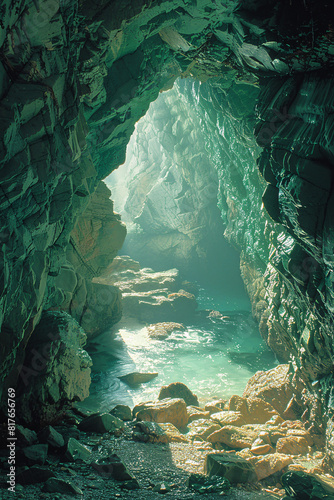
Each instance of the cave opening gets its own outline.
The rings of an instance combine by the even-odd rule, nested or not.
[[[161,386],[179,382],[189,385],[197,395],[201,405],[215,398],[241,395],[248,380],[256,371],[273,368],[277,363],[275,356],[261,337],[250,300],[241,277],[240,254],[236,249],[241,240],[254,238],[254,219],[262,209],[261,190],[263,183],[256,164],[259,151],[252,132],[258,87],[245,83],[238,83],[225,90],[221,82],[202,82],[189,78],[176,80],[171,90],[161,92],[135,127],[127,148],[126,162],[103,180],[110,189],[115,211],[120,213],[127,226],[127,235],[122,248],[110,268],[108,276],[94,279],[98,283],[117,285],[123,292],[123,319],[109,332],[95,339],[86,347],[93,358],[91,396],[79,406],[102,411],[114,404],[126,404],[133,406],[144,400],[154,399]],[[253,182],[259,189],[251,199],[247,194]],[[139,379],[147,376],[146,384],[139,384]]]

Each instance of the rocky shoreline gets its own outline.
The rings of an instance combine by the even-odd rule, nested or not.
[[[279,498],[334,499],[334,478],[327,473],[324,460],[324,436],[316,432],[293,408],[291,384],[288,365],[280,365],[267,372],[257,372],[249,381],[242,396],[235,395],[228,399],[213,400],[200,409],[197,398],[184,384],[176,383],[163,387],[156,401],[143,402],[132,409],[119,404],[108,412],[94,414],[75,407],[63,413],[57,421],[39,431],[16,426],[16,498],[70,499],[77,496],[85,499],[154,499],[163,494],[169,497],[181,499],[197,499],[208,493],[211,500],[225,495],[229,498],[261,499]],[[5,448],[0,454],[1,470],[0,498],[7,500],[13,496],[7,489],[8,452]],[[265,379],[267,384],[260,384]]]

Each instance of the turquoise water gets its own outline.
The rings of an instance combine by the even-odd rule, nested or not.
[[[229,299],[223,303],[217,295],[208,297],[202,289],[198,301],[200,307],[218,309],[217,305],[222,304],[230,309],[224,311],[225,319],[214,321],[206,320],[190,326],[183,332],[175,332],[166,340],[154,340],[149,338],[146,327],[132,319],[124,319],[110,331],[105,333],[88,346],[88,350],[93,360],[92,383],[89,397],[81,405],[94,411],[111,409],[115,404],[125,404],[132,406],[140,402],[157,399],[161,386],[177,381],[185,383],[198,397],[201,404],[216,398],[227,398],[234,394],[241,395],[249,378],[259,369],[269,369],[277,364],[274,357],[268,350],[260,337],[257,326],[249,311],[245,310],[246,304],[237,304],[238,309],[231,310],[234,302]],[[158,376],[150,382],[132,388],[117,378],[135,371],[142,372],[158,372]]]
[[[239,293],[238,295],[234,296],[230,294],[227,295],[225,291],[214,289],[210,289],[210,293],[204,288],[200,288],[199,292],[199,296],[197,297],[198,309],[210,309],[222,311],[232,311],[237,312],[244,311],[251,312],[251,306],[250,301],[246,293],[242,294]]]

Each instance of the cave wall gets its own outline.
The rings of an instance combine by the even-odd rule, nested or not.
[[[1,359],[0,380],[14,386],[40,319],[49,313],[71,315],[89,332],[92,318],[106,302],[113,322],[120,314],[116,291],[92,290],[91,278],[110,263],[126,232],[117,215],[111,215],[112,205],[100,181],[124,161],[126,146],[137,122],[160,91],[171,87],[178,76],[192,76],[202,81],[210,80],[224,90],[236,81],[260,86],[256,133],[259,146],[263,147],[258,166],[268,184],[263,201],[271,219],[258,225],[256,204],[243,212],[248,202],[240,201],[241,185],[246,183],[245,199],[263,183],[255,172],[230,193],[226,207],[221,197],[221,208],[231,220],[231,238],[239,238],[242,254],[243,273],[250,287],[255,276],[259,281],[255,292],[268,303],[268,336],[279,331],[292,356],[296,371],[306,380],[309,394],[322,395],[324,406],[331,400],[329,391],[332,369],[332,190],[331,186],[332,154],[332,103],[331,76],[334,46],[329,5],[324,1],[199,1],[107,2],[52,0],[44,1],[17,0],[14,4],[8,0],[1,3],[0,55],[1,201]],[[104,229],[115,231],[110,253],[95,253],[93,246],[103,238]],[[242,172],[242,165],[226,174],[223,164],[217,168],[222,192],[226,189],[222,180]],[[254,232],[247,232],[244,219],[254,214]],[[270,241],[269,256],[261,255],[262,243]],[[93,193],[101,189],[99,200],[104,198],[104,207],[99,206]],[[234,217],[235,209],[243,218]],[[265,269],[256,260],[264,261]]]

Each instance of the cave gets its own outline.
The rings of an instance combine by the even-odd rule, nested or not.
[[[196,496],[208,492],[213,497],[242,488],[246,498],[330,498],[334,491],[333,422],[333,225],[333,64],[334,48],[333,9],[327,0],[143,0],[133,1],[3,0],[0,11],[1,251],[1,309],[0,360],[1,470],[0,497],[6,499],[25,485],[33,497],[42,491],[68,498],[81,493],[88,499],[106,494],[134,498],[156,498],[160,493]],[[190,389],[179,387],[154,405],[137,405],[129,417],[124,406],[96,415],[81,408],[90,391],[93,352],[88,349],[105,332],[121,324],[123,313],[137,305],[116,276],[141,272],[136,261],[122,255],[122,248],[157,271],[157,279],[177,283],[159,303],[176,314],[162,314],[149,323],[182,322],[177,300],[193,312],[196,279],[214,282],[217,289],[232,289],[231,281],[240,280],[236,294],[245,286],[259,339],[275,359],[272,369],[256,371],[243,392],[202,408]],[[154,445],[158,455],[163,448],[173,463],[173,446],[186,441],[189,447],[201,441],[206,462],[191,460],[182,473],[182,487],[156,475],[156,485],[149,484],[143,470],[135,475],[137,451]],[[52,464],[66,461],[75,468],[78,457],[97,474],[100,492],[85,483],[85,473],[70,483],[67,473],[53,474]],[[227,247],[240,270],[236,279],[223,258]],[[175,420],[158,416],[172,400],[178,408]],[[187,279],[178,283],[175,275],[161,278],[167,267],[180,269]],[[109,448],[117,452],[116,442],[127,448],[128,458],[100,451]],[[157,151],[157,139],[164,149],[162,158],[148,156],[148,143]],[[226,321],[215,309],[207,321]]]

